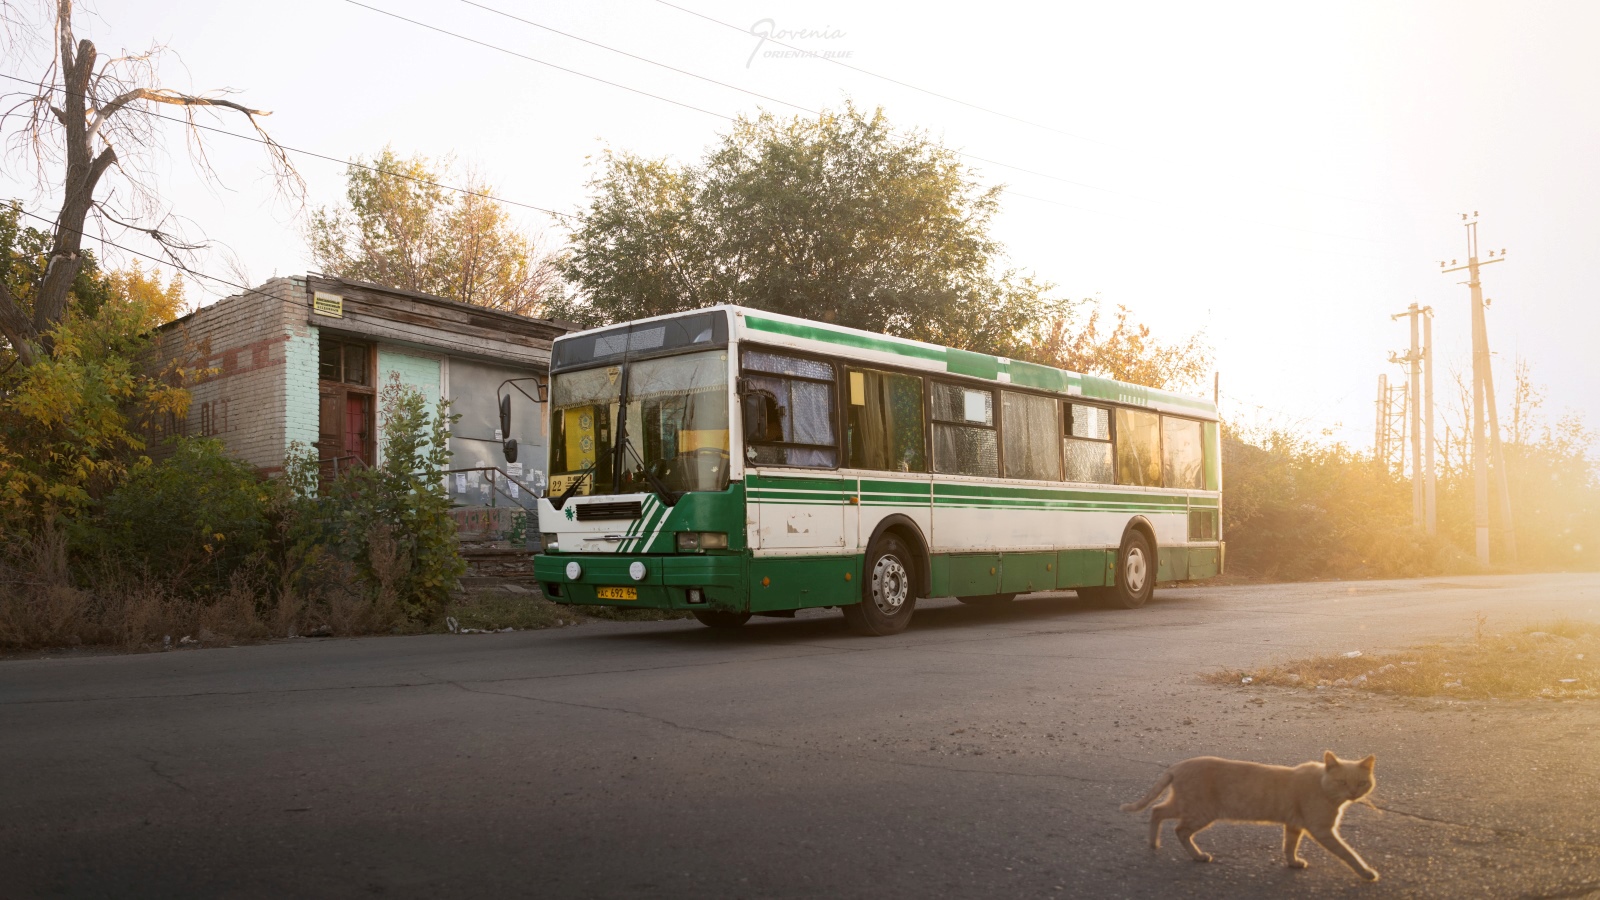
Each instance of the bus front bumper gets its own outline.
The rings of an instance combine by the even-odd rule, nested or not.
[[[748,563],[742,554],[624,555],[555,553],[535,556],[534,572],[546,597],[558,603],[661,609],[742,611],[748,602],[743,587]],[[633,563],[641,563],[644,577],[634,579]],[[576,563],[576,578],[571,566]]]

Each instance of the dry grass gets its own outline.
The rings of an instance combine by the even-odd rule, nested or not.
[[[310,581],[318,586],[311,592],[297,592],[279,584],[274,591],[264,570],[247,566],[233,573],[224,591],[201,598],[183,590],[183,585],[153,573],[108,561],[89,566],[78,581],[69,570],[65,536],[49,528],[10,549],[0,561],[0,652],[93,646],[139,651],[189,646],[220,646],[301,634],[345,635],[388,632],[403,626],[403,614],[391,591],[363,592],[352,589],[353,572],[338,570],[344,563],[320,562]]]
[[[1254,669],[1223,671],[1206,676],[1212,683],[1266,685],[1326,691],[1350,690],[1416,697],[1445,697],[1461,699],[1600,699],[1600,625],[1566,620],[1523,628],[1513,633],[1485,633],[1486,618],[1479,616],[1473,635],[1457,643],[1424,645],[1397,652],[1365,654],[1353,657],[1336,654],[1278,663]]]

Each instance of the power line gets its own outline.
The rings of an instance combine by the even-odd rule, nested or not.
[[[359,168],[379,174],[402,179],[455,192],[570,219],[577,217],[550,209],[481,192],[433,181],[399,172],[383,169],[351,160],[343,160],[317,152],[285,145],[273,140],[271,144],[289,152],[335,163]],[[270,142],[259,137],[242,134],[176,117],[165,115],[144,107],[131,104],[123,109],[136,111],[151,117],[267,146]],[[30,80],[0,73],[1,77],[24,83],[34,87],[46,87],[50,90],[64,92],[63,88],[52,85],[44,86]]]
[[[244,292],[274,299],[270,294],[215,276],[192,269],[169,259],[165,259],[135,250],[100,236],[91,235],[81,230],[68,227],[60,224],[54,219],[49,219],[27,211],[18,209],[21,214],[107,246],[112,247],[159,264],[168,266],[189,275],[223,284]]]
[[[716,112],[548,62],[516,51],[374,7],[356,0],[344,0],[353,5],[470,43],[588,79],[728,121],[736,121],[736,117]],[[599,48],[709,83],[815,115],[822,113],[804,105],[762,94],[584,38],[469,0],[462,0],[471,6]],[[1111,194],[1158,205],[1171,205],[1170,202],[1100,186],[962,151],[956,149],[956,154],[972,162],[982,163],[1082,188]],[[1328,237],[1371,243],[1383,243],[1378,239],[1348,235],[1224,214],[1226,218],[1246,223]],[[738,29],[718,20],[710,19],[718,24]],[[701,14],[684,9],[697,17]]]
[[[471,0],[461,0],[464,4],[549,32],[635,60],[711,84],[817,116],[823,115],[821,110],[767,95],[629,52],[530,20]],[[1074,180],[959,151],[955,151],[967,159],[1041,177],[1084,188],[1151,202],[1161,202],[1112,189]],[[346,0],[361,6],[366,6],[353,0]],[[721,116],[731,121],[735,117]]]
[[[482,10],[616,54],[708,83],[815,115],[820,115],[820,111],[741,87],[626,51],[564,31],[470,0],[460,0],[465,4]]]
[[[1103,141],[1073,133],[931,90],[830,57],[824,56],[770,37],[763,37],[763,40],[865,75],[940,99],[1002,118],[1078,140],[1128,152],[1138,152]],[[746,29],[665,0],[656,0],[660,4],[687,14],[738,32],[748,37],[761,37]]]
[[[818,59],[901,87],[998,117],[1077,140],[1125,152],[1149,155],[1148,151],[1127,147],[1065,130],[948,95],[879,73],[772,38],[665,0],[655,0],[660,4],[734,31],[746,37],[757,37],[802,54],[806,57]],[[1370,201],[1356,200],[1290,186],[1294,190],[1313,195],[1368,205],[1379,205]]]
[[[697,112],[724,119],[733,118],[724,114],[709,110],[596,76],[565,67],[416,20],[353,0],[344,1],[373,12],[493,50],[560,71]]]

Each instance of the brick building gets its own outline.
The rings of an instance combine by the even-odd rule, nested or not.
[[[223,299],[162,327],[161,345],[168,358],[190,357],[216,372],[192,387],[193,400],[186,420],[169,423],[176,432],[218,438],[235,455],[267,473],[279,473],[292,446],[315,448],[326,466],[374,462],[382,445],[379,392],[393,377],[421,390],[431,403],[444,396],[461,417],[451,430],[452,469],[500,469],[532,487],[542,486],[546,436],[534,382],[547,378],[551,341],[572,326],[478,307],[424,294],[312,274],[274,279],[251,291]],[[512,397],[513,436],[520,442],[517,464],[506,463],[499,432],[498,395]],[[459,502],[487,501],[484,472],[450,480]]]

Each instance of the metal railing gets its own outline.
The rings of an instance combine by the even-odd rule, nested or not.
[[[325,479],[338,479],[342,469],[347,471],[353,468],[367,467],[367,463],[358,455],[349,454],[341,456],[319,458],[319,475]]]
[[[452,468],[446,471],[446,491],[457,504],[497,507],[503,504],[527,511],[534,510],[544,483],[543,474],[536,471],[533,486],[495,466]]]

